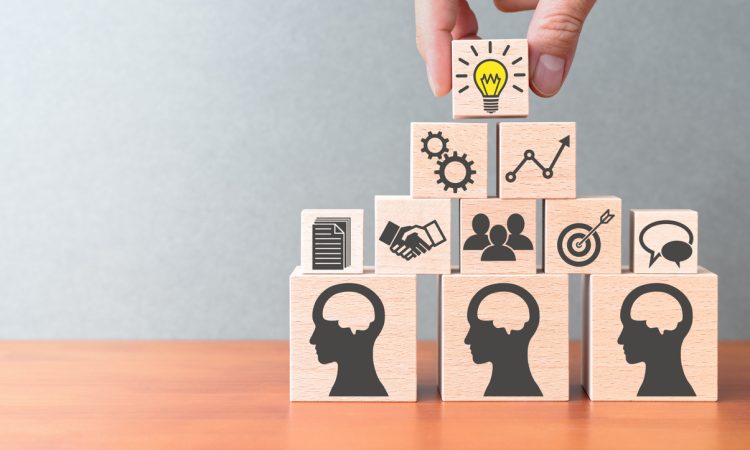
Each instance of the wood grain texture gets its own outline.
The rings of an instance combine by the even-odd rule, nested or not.
[[[364,209],[306,209],[301,212],[301,260],[300,264],[302,273],[313,273],[317,274],[326,273],[363,273],[364,257]],[[350,265],[342,270],[323,270],[317,269],[313,270],[312,259],[312,227],[316,219],[325,217],[330,218],[347,217],[351,219],[350,242]]]
[[[504,122],[497,125],[497,162],[498,166],[497,189],[499,198],[529,198],[540,199],[563,198],[576,198],[576,124],[572,122]],[[522,168],[516,171],[517,167],[525,158],[525,153],[529,150],[534,151],[534,156],[543,167],[549,168],[563,145],[560,141],[569,135],[569,146],[564,146],[555,164],[550,178],[545,178],[540,168],[531,160],[526,160]],[[515,172],[512,183],[506,178],[509,172]]]
[[[433,449],[496,448],[570,449],[667,449],[745,449],[750,439],[750,342],[720,342],[719,347],[719,402],[677,403],[590,402],[580,387],[581,347],[575,341],[570,348],[570,402],[533,403],[529,402],[441,402],[437,390],[437,344],[428,341],[418,343],[418,403],[289,403],[289,347],[286,341],[1,341],[0,348],[0,447],[4,450],[158,449],[187,450],[221,449],[226,450],[294,448],[307,449],[353,448],[364,449],[403,448]]]
[[[513,39],[507,40],[493,39],[491,40],[454,40],[452,44],[452,59],[453,81],[452,97],[454,118],[506,117],[526,117],[529,112],[529,86],[528,47],[526,39]],[[499,61],[505,68],[507,72],[507,82],[497,98],[497,112],[488,112],[485,108],[482,93],[477,86],[474,76],[477,65],[488,59]]]
[[[631,270],[635,273],[698,273],[698,211],[683,209],[632,209],[630,213],[630,252]],[[642,230],[648,225],[663,220],[671,220],[682,224],[689,229],[692,234],[692,244],[689,244],[693,254],[678,264],[660,255],[650,266],[651,254],[642,247],[639,239]],[[688,243],[690,234],[684,229],[678,226],[670,224],[661,224],[648,228],[644,234],[644,243],[659,255],[664,245],[672,241],[682,241]]]
[[[416,400],[416,277],[412,275],[376,275],[369,266],[363,274],[331,275],[303,275],[298,266],[290,277],[290,400],[295,401],[366,401],[375,402]],[[313,320],[313,307],[320,294],[327,288],[342,283],[356,283],[371,289],[381,300],[385,313],[385,318],[382,330],[375,340],[373,351],[373,362],[377,376],[387,392],[387,396],[372,397],[362,396],[330,396],[337,375],[338,364],[334,362],[322,363],[317,356],[323,352],[345,353],[343,336],[337,335],[327,342],[313,344],[311,338],[316,330],[316,324]],[[365,330],[374,319],[373,306],[358,294],[341,292],[335,296],[341,296],[343,304],[333,316],[326,316],[327,303],[323,313],[326,320],[339,321],[340,328],[348,328],[349,324],[359,325]],[[328,350],[318,346],[329,346]]]
[[[537,270],[536,208],[536,200],[511,200],[493,198],[489,199],[460,199],[460,272],[467,274],[535,274]],[[470,237],[477,235],[473,227],[473,220],[479,214],[484,214],[489,218],[490,228],[486,234],[488,238],[491,228],[497,225],[503,226],[509,234],[508,227],[508,218],[514,214],[520,214],[524,222],[524,226],[521,234],[529,239],[534,247],[530,250],[513,250],[515,261],[482,261],[483,250],[469,250],[465,249],[467,241]]]
[[[621,270],[621,238],[622,228],[621,199],[613,196],[602,196],[600,197],[583,197],[575,199],[565,199],[545,200],[543,204],[544,230],[543,258],[544,262],[544,272],[549,273],[569,273],[573,274],[602,273],[610,273],[619,274]],[[582,224],[593,228],[598,224],[602,215],[607,209],[615,216],[609,223],[601,225],[596,231],[600,240],[600,252],[589,264],[582,266],[571,265],[562,258],[558,250],[558,240],[562,232],[568,227],[574,224]],[[589,239],[591,246],[590,251],[580,250],[583,255],[571,259],[575,261],[584,260],[593,257],[596,246],[593,237]],[[569,242],[569,237],[579,232],[574,230],[566,234],[562,241],[564,253],[570,257],[571,253],[565,244]],[[578,228],[581,233],[587,233],[586,229]]]
[[[377,273],[390,274],[446,274],[451,272],[451,199],[412,199],[407,196],[375,196],[375,269]],[[413,259],[407,260],[392,252],[389,245],[379,240],[388,223],[391,222],[400,227],[419,226],[425,226],[435,220],[446,240]]]
[[[480,123],[411,123],[411,197],[416,198],[487,198],[488,184],[487,180],[488,172],[487,158],[488,154],[488,125]],[[465,189],[456,185],[437,182],[442,178],[434,171],[441,171],[449,182],[464,185]],[[449,158],[465,157],[466,164]],[[467,167],[476,172],[472,174],[467,172]],[[442,160],[444,167],[440,166]],[[467,175],[470,181],[466,181]]]
[[[539,274],[524,275],[476,275],[454,274],[441,276],[440,301],[440,389],[443,400],[514,401],[568,400],[568,278],[564,275]],[[542,392],[542,396],[484,396],[493,371],[493,362],[475,363],[473,356],[481,344],[467,342],[471,327],[467,318],[467,310],[474,295],[483,288],[496,283],[511,283],[526,289],[534,298],[539,308],[539,324],[529,343],[528,352],[528,365],[534,380]],[[487,297],[480,305],[479,320],[493,320],[496,328],[505,327],[520,330],[529,319],[529,310],[525,303],[513,293],[499,292]],[[507,341],[486,343],[491,346],[501,345]],[[507,367],[495,367],[496,371]]]
[[[718,276],[700,267],[698,274],[635,274],[624,271],[619,275],[590,275],[585,278],[584,293],[585,328],[584,339],[585,354],[584,387],[592,400],[676,401],[712,401],[717,399],[717,356]],[[624,350],[635,352],[629,340],[623,344],[617,343],[624,329],[620,314],[624,299],[634,288],[648,283],[665,283],[675,287],[686,295],[692,307],[692,324],[682,344],[682,366],[688,381],[695,392],[696,397],[655,397],[637,396],[644,378],[645,363],[627,363]],[[661,323],[668,323],[673,316],[672,327],[664,327],[661,331],[673,329],[677,321],[682,320],[682,312],[677,302],[668,298],[664,301],[665,294],[653,292],[642,296],[638,320],[647,320],[647,325],[651,328]]]

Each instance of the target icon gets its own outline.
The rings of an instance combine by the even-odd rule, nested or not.
[[[567,264],[577,267],[583,267],[595,261],[601,250],[601,239],[596,231],[600,226],[608,223],[615,217],[608,208],[600,217],[599,223],[595,227],[582,223],[575,223],[570,225],[563,229],[558,238],[557,243],[557,249],[560,256]]]

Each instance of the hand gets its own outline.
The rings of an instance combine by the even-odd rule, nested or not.
[[[513,12],[535,10],[528,32],[530,71],[530,87],[540,97],[554,96],[560,89],[570,69],[584,21],[596,0],[494,0],[495,5],[500,11]],[[434,95],[442,96],[450,92],[452,84],[451,53],[451,41],[455,39],[477,39],[478,23],[466,0],[415,0],[417,49],[426,63],[428,79]]]

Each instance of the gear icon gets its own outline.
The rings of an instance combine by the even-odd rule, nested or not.
[[[467,190],[467,184],[474,182],[471,176],[477,172],[472,169],[473,161],[467,161],[467,155],[458,156],[458,152],[454,151],[452,156],[447,155],[440,161],[438,161],[438,169],[433,172],[439,176],[437,183],[443,183],[446,191],[451,187],[456,194],[459,188],[465,191]],[[454,182],[448,179],[446,175],[446,168],[453,163],[457,163],[463,166],[465,173],[464,178],[457,182]]]
[[[432,159],[434,157],[441,158],[443,154],[448,152],[447,142],[448,144],[449,139],[443,137],[441,130],[435,134],[428,130],[428,134],[426,138],[421,139],[423,146],[421,151],[428,155],[428,159]],[[441,146],[439,150],[435,152],[430,151],[429,146],[429,142],[434,139],[441,141]]]

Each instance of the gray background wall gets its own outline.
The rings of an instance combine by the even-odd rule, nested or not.
[[[365,208],[366,264],[373,261],[373,195],[409,193],[409,121],[450,121],[450,98],[432,98],[414,44],[413,6],[410,1],[138,1],[4,1],[0,18],[0,338],[286,338],[288,331],[288,275],[299,258],[299,211],[304,208]],[[532,99],[530,120],[578,122],[578,193],[621,195],[624,209],[643,207],[696,208],[700,213],[700,262],[720,275],[720,337],[750,339],[750,306],[746,294],[750,217],[748,212],[750,124],[748,2],[600,1],[586,24],[575,64],[562,92],[552,100]],[[490,2],[473,1],[483,37],[524,37],[530,14],[505,15],[495,11]],[[420,337],[436,336],[435,279],[420,279]],[[576,287],[571,302],[571,335],[580,336],[580,303]]]

